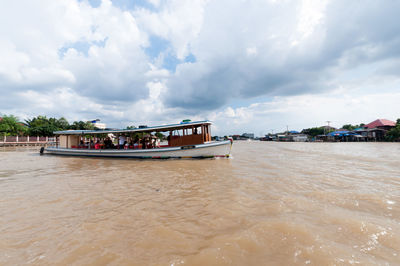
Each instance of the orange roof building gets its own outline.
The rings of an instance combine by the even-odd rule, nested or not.
[[[378,119],[364,126],[365,127],[369,129],[376,128],[381,128],[392,127],[396,126],[396,122],[390,120],[384,119]]]

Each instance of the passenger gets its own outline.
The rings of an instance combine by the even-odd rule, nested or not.
[[[158,137],[155,141],[155,146],[156,148],[160,148],[160,140]]]
[[[129,147],[131,150],[134,146],[134,139],[132,138],[131,137],[129,143]]]
[[[136,141],[133,145],[134,150],[135,149],[138,149],[139,147],[139,143],[137,142]]]
[[[101,149],[100,141],[98,140],[94,146],[96,150]]]
[[[142,140],[142,149],[146,149],[146,141],[144,137]]]
[[[111,138],[109,137],[107,137],[104,142],[106,150],[107,149],[111,149],[113,145],[112,142]]]
[[[119,138],[119,149],[124,149],[124,144],[125,146],[126,139],[124,135],[121,135]]]

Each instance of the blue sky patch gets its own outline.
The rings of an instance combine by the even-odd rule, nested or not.
[[[162,52],[164,55],[164,59],[162,65],[162,67],[170,71],[175,72],[177,65],[183,63],[193,63],[197,61],[194,55],[190,53],[184,60],[179,60],[176,55],[173,51],[171,43],[169,41],[157,36],[153,35],[149,38],[150,43],[150,47],[145,48],[145,53],[149,56],[152,61],[156,60]]]
[[[177,65],[184,63],[192,63],[196,62],[196,59],[194,55],[193,54],[189,54],[184,60],[179,60],[173,53],[169,52],[169,54],[168,52],[164,58],[164,61],[162,67],[167,69],[170,71],[175,72],[176,70]]]
[[[149,2],[146,0],[112,0],[113,5],[121,9],[122,10],[134,10],[134,9],[139,7],[151,10],[153,11],[156,10],[155,6],[154,6]]]
[[[105,40],[99,41],[94,41],[90,42],[84,41],[80,41],[72,43],[67,44],[58,50],[59,57],[62,59],[63,59],[65,54],[68,50],[68,49],[73,48],[77,50],[78,52],[82,53],[86,56],[88,56],[88,52],[91,46],[93,46],[104,47],[108,38],[103,39]]]
[[[101,0],[88,0],[89,4],[94,8],[98,8],[101,4]],[[79,2],[83,2],[83,0],[78,0]]]
[[[169,70],[170,71],[175,72],[176,68],[177,65],[181,63],[182,63],[175,55],[170,52],[165,55],[164,60],[162,66],[164,68]]]
[[[122,10],[134,10],[134,9],[139,7],[147,9],[153,11],[157,10],[157,8],[147,0],[111,0],[113,5],[118,8]],[[101,4],[102,0],[87,0],[91,7],[96,8],[98,8]],[[79,2],[83,2],[85,0],[78,0]]]
[[[194,63],[196,62],[196,58],[191,52],[184,60],[185,63]]]
[[[153,35],[149,37],[150,46],[146,48],[145,49],[145,53],[153,60],[158,57],[160,53],[166,51],[166,50],[171,48],[171,45],[169,41],[157,36]]]

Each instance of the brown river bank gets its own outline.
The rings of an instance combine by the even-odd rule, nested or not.
[[[182,265],[400,265],[400,143],[288,143],[266,142],[234,142],[232,159],[202,160],[135,160],[40,156],[37,147],[0,147],[0,265]]]

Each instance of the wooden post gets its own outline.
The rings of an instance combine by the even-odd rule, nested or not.
[[[17,134],[16,139],[17,144],[18,142],[19,139],[18,138],[19,136]]]
[[[27,141],[29,144],[29,136],[27,136]]]

